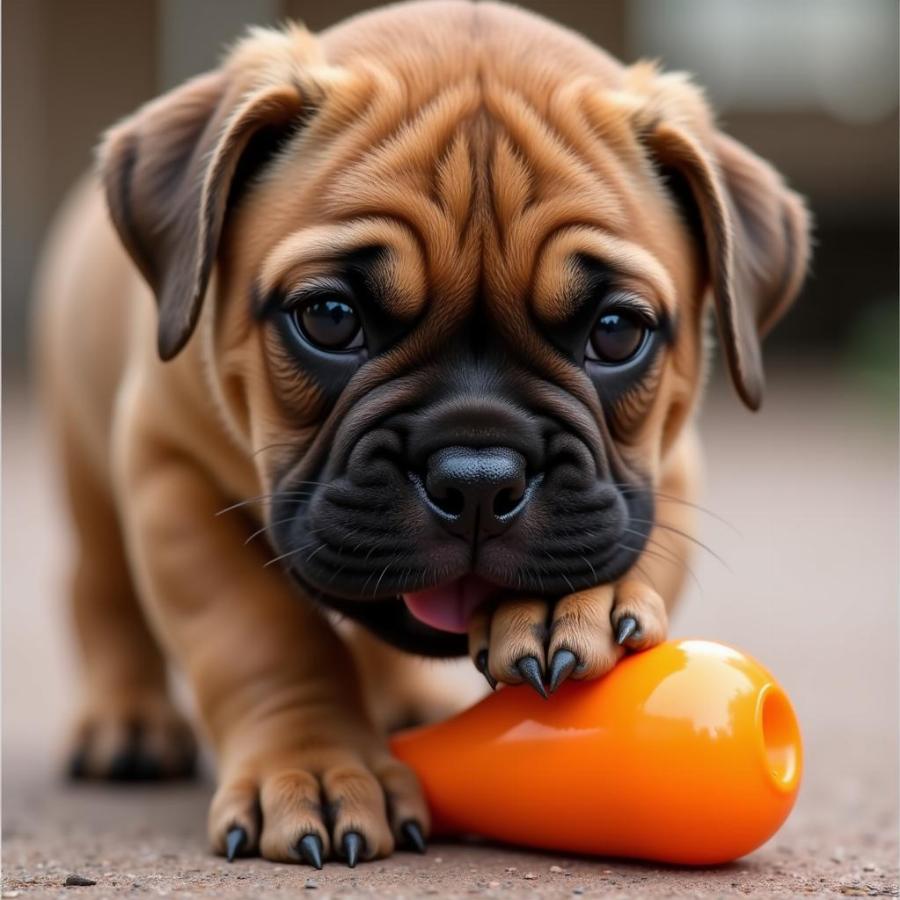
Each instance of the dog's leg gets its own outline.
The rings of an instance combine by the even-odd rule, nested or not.
[[[229,854],[259,852],[268,859],[319,865],[327,856],[342,857],[349,863],[390,854],[398,840],[419,847],[428,828],[428,815],[414,773],[391,757],[384,738],[367,717],[352,655],[323,615],[302,597],[279,567],[267,565],[272,552],[245,541],[251,527],[239,510],[221,512],[230,504],[193,461],[131,428],[121,475],[128,536],[142,594],[168,649],[186,671],[205,725],[217,753],[220,778],[209,816],[209,835],[216,851]]]
[[[676,603],[684,581],[691,552],[695,509],[690,503],[695,494],[698,449],[693,434],[685,434],[669,460],[657,489],[656,520],[645,549],[633,567],[620,581],[575,592],[554,603],[542,598],[516,598],[478,611],[470,624],[469,645],[473,661],[492,683],[518,684],[526,682],[543,694],[547,682],[552,691],[567,678],[595,678],[610,670],[628,650],[646,649],[666,639],[668,613]]]
[[[76,725],[69,772],[75,778],[105,778],[115,780],[141,780],[187,776],[193,772],[196,752],[192,730],[169,700],[165,662],[136,599],[109,488],[78,437],[77,429],[69,425],[62,430],[63,463],[68,496],[76,527],[76,557],[71,586],[73,617],[81,653],[85,695]]]

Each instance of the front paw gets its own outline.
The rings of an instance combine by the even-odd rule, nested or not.
[[[86,703],[76,725],[69,760],[68,775],[75,780],[146,781],[188,778],[194,776],[196,760],[196,745],[192,729],[162,691],[149,690],[143,693],[119,697],[108,695],[97,697]]]
[[[391,756],[379,737],[359,734],[352,742],[309,734],[292,728],[294,739],[278,749],[259,750],[239,761],[227,761],[209,812],[209,833],[214,850],[229,858],[258,854],[273,861],[309,864],[319,869],[327,859],[341,859],[352,868],[359,861],[389,856],[397,845],[423,853],[430,819],[416,778],[412,771]],[[265,735],[247,735],[247,745],[265,746]]]
[[[604,585],[567,595],[555,603],[541,598],[513,598],[476,611],[469,628],[469,650],[475,664],[494,688],[499,683],[512,684],[529,683],[542,697],[555,690],[568,678],[589,679],[604,675],[621,659],[627,649],[643,650],[662,642],[667,634],[667,616],[664,603],[656,592],[639,581],[626,580],[613,585]]]

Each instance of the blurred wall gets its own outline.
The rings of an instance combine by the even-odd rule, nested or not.
[[[800,304],[773,338],[771,352],[794,357],[814,354],[829,361],[853,351],[864,362],[876,354],[892,368],[896,356],[898,244],[897,225],[897,4],[892,0],[525,0],[524,4],[578,30],[626,61],[652,55],[668,66],[695,71],[717,105],[724,128],[772,161],[809,200],[817,219],[817,250],[812,279]],[[352,0],[3,0],[3,229],[3,352],[6,375],[20,374],[25,360],[29,289],[41,239],[53,211],[67,187],[91,163],[92,147],[103,128],[153,95],[214,64],[222,48],[248,24],[271,24],[295,16],[316,30],[373,4]]]

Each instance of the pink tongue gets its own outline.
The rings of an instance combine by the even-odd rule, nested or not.
[[[496,588],[477,576],[467,575],[447,584],[434,588],[402,595],[407,607],[412,615],[422,622],[441,631],[457,633],[465,633],[472,614],[477,607],[495,593]]]

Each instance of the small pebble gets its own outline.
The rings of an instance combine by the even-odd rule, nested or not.
[[[523,876],[525,880],[536,880],[538,876],[534,873],[529,872],[524,874],[524,876]]]
[[[305,890],[314,890],[318,889],[318,884],[312,879],[307,879],[305,883]]]
[[[557,865],[552,865],[549,869],[550,872],[554,874],[566,874],[566,870],[561,867]]]
[[[517,871],[517,867],[511,866],[513,867],[506,867],[505,871],[508,873],[513,873]]]
[[[578,887],[573,889],[572,893],[576,895],[582,895],[584,892],[584,888]]]
[[[96,885],[96,881],[78,874],[74,873],[67,876],[64,883],[66,887],[79,886],[91,886]]]
[[[495,889],[500,887],[500,882],[498,881],[492,881],[488,882],[488,887],[492,889]]]

